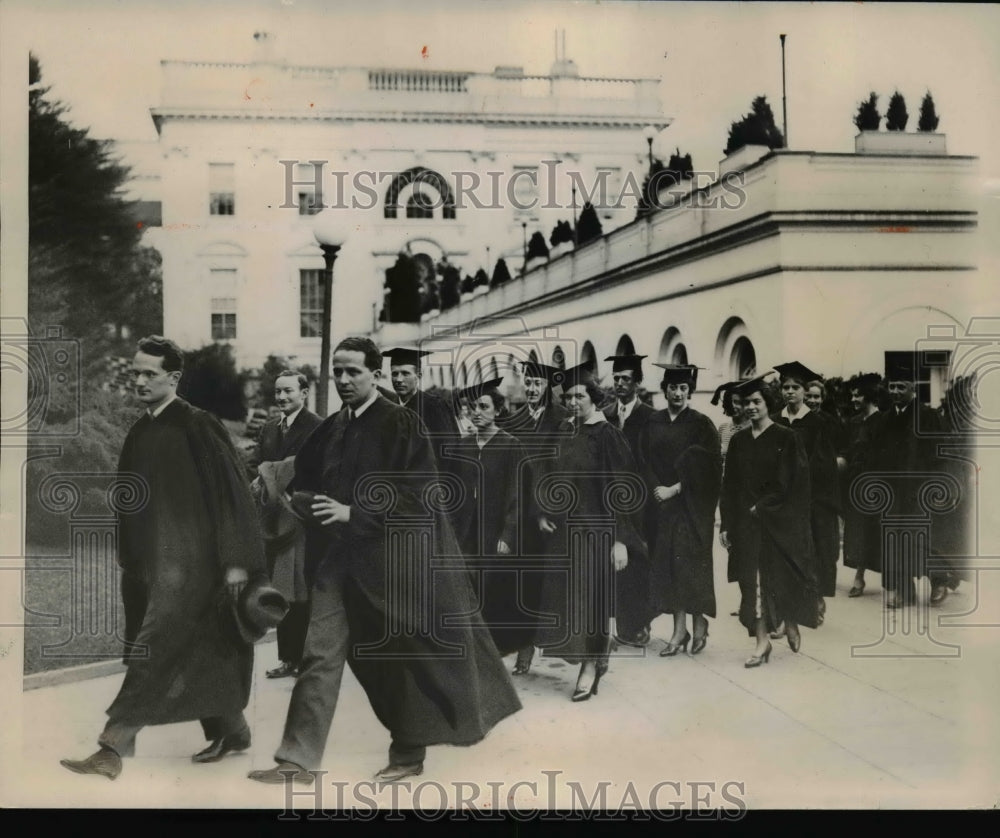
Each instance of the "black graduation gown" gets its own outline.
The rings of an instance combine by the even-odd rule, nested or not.
[[[107,712],[118,723],[140,726],[197,720],[241,711],[248,704],[253,662],[253,646],[234,641],[228,622],[232,618],[223,579],[228,567],[244,568],[253,584],[266,578],[265,562],[256,513],[242,463],[223,425],[213,416],[176,397],[155,420],[144,414],[129,430],[119,462],[119,472],[137,474],[149,489],[148,501],[135,511],[119,513],[119,560],[123,568],[123,597],[126,615],[126,640],[135,642],[126,651],[127,671],[120,690]]]
[[[296,458],[295,489],[322,493],[351,507],[350,522],[332,527],[310,526],[308,544],[323,554],[316,578],[323,576],[327,564],[340,564],[345,573],[344,598],[350,634],[348,663],[361,683],[378,718],[397,741],[409,746],[477,743],[496,723],[522,707],[479,611],[456,537],[431,487],[438,475],[431,447],[413,412],[379,397],[353,422],[345,410],[328,418],[310,436]]]
[[[688,406],[672,421],[668,410],[658,411],[646,425],[639,442],[639,460],[656,518],[655,538],[651,551],[650,598],[656,614],[680,611],[716,617],[713,566],[713,552],[715,513],[721,487],[721,450],[718,432],[709,418]],[[662,502],[656,501],[653,492],[656,486],[671,486],[679,482],[682,488],[679,495]]]
[[[501,654],[507,654],[532,643],[536,618],[524,606],[521,579],[536,584],[540,568],[538,560],[521,559],[517,552],[520,541],[521,470],[525,463],[524,449],[515,437],[500,430],[480,449],[475,436],[466,437],[455,452],[464,464],[464,502],[457,518],[463,527],[459,540],[481,604],[483,617]],[[499,555],[496,544],[502,540],[511,549],[511,554]]]
[[[742,595],[739,618],[752,637],[755,633],[755,620],[762,616],[769,631],[773,631],[785,619],[814,629],[818,623],[818,596],[810,530],[809,465],[800,436],[782,425],[772,424],[755,439],[750,428],[736,432],[729,445],[720,501],[721,529],[728,534]],[[756,506],[756,516],[749,511]]]
[[[780,415],[773,416],[772,420],[800,434],[810,466],[810,519],[815,559],[817,563],[816,574],[821,597],[831,597],[835,595],[837,561],[840,550],[839,509],[840,505],[839,480],[836,458],[836,439],[831,427],[817,412],[811,411],[793,422]]]
[[[649,560],[637,556],[630,559],[627,567],[616,575],[617,586],[616,619],[618,635],[627,639],[647,628],[658,612],[651,601],[650,577],[651,571]],[[604,410],[604,415],[612,425],[622,431],[634,459],[638,464],[640,438],[652,416],[656,414],[656,410],[638,400],[625,422],[624,428],[619,428],[618,410],[620,405],[617,400]],[[655,536],[656,517],[655,502],[650,495],[636,520],[642,526],[642,533],[651,554]]]
[[[558,625],[539,629],[537,642],[548,654],[572,662],[603,660],[609,650],[609,621],[614,612],[616,579],[611,553],[615,540],[624,543],[630,558],[648,559],[647,548],[636,520],[645,492],[624,435],[605,420],[577,427],[576,432],[561,439],[559,459],[536,488],[537,509],[558,527],[548,540],[552,565],[544,583],[543,611],[556,617]]]
[[[876,411],[867,417],[855,416],[848,421],[848,464],[843,495],[844,533],[844,566],[882,573],[881,515],[861,511],[850,497],[850,487],[854,480],[870,469],[873,455],[872,447],[874,430],[881,415]]]

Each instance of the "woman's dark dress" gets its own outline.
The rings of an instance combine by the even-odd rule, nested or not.
[[[721,487],[721,454],[719,434],[710,419],[688,406],[672,421],[667,410],[657,412],[645,426],[639,440],[639,457],[653,512],[655,537],[651,550],[650,600],[655,614],[685,612],[716,617],[713,568],[713,551],[715,512]],[[671,486],[680,482],[681,494],[662,502],[656,501],[652,493],[657,486]]]
[[[720,506],[722,531],[727,532],[742,594],[739,619],[753,637],[757,618],[763,618],[767,629],[772,632],[786,619],[803,626],[816,628],[819,595],[816,588],[815,565],[811,552],[809,466],[799,434],[781,425],[772,424],[755,439],[750,428],[734,434],[727,455]],[[749,511],[756,506],[756,516]]]
[[[629,557],[648,555],[639,523],[645,492],[623,433],[605,420],[581,426],[576,433],[562,438],[559,459],[535,488],[538,511],[558,527],[548,539],[550,560],[543,593],[543,611],[554,616],[558,624],[540,629],[536,642],[548,654],[572,662],[604,661],[609,649],[609,622],[614,610],[615,584],[612,551],[615,541],[625,544]]]
[[[855,416],[849,422],[848,470],[845,475],[843,497],[844,523],[844,566],[882,573],[881,515],[860,512],[850,498],[850,486],[854,480],[870,470],[872,435],[880,414],[876,411],[867,417]]]

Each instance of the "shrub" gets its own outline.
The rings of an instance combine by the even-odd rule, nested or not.
[[[878,101],[878,97],[875,92],[871,92],[868,99],[860,103],[854,118],[854,123],[859,131],[878,131],[881,120],[877,105]]]

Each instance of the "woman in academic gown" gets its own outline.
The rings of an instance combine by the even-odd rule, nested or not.
[[[785,405],[773,421],[791,428],[800,435],[809,461],[811,502],[809,516],[814,552],[819,597],[831,597],[835,595],[836,573],[840,547],[839,513],[840,499],[836,441],[829,425],[817,412],[809,409],[805,402],[805,392],[809,383],[819,379],[818,375],[797,361],[774,367],[781,377],[781,390]],[[825,615],[825,602],[819,602],[820,623]]]
[[[760,377],[733,388],[740,394],[751,426],[734,434],[727,455],[720,504],[720,541],[733,557],[742,595],[739,618],[756,642],[754,653],[744,664],[749,668],[768,662],[772,649],[768,635],[784,621],[789,645],[796,653],[801,645],[800,625],[815,628],[818,624],[818,598],[814,561],[811,553],[809,471],[808,461],[799,434],[773,421],[769,415],[771,396]]]
[[[497,390],[503,379],[499,378],[461,391],[459,396],[467,401],[474,433],[462,439],[457,448],[457,458],[462,462],[464,500],[460,516],[463,528],[460,534],[460,543],[480,601],[484,620],[501,655],[506,655],[532,643],[533,633],[530,617],[523,608],[522,575],[516,561],[520,540],[520,473],[524,458],[523,448],[516,438],[498,428],[496,421],[504,406],[504,398]]]
[[[857,509],[850,497],[850,486],[853,480],[870,470],[874,429],[880,415],[878,408],[878,391],[880,375],[873,373],[856,376],[848,382],[851,403],[856,411],[847,423],[848,441],[848,464],[842,491],[844,515],[844,566],[855,569],[855,576],[849,597],[860,597],[865,590],[865,570],[882,573],[881,518],[880,514],[867,514]]]
[[[563,391],[572,415],[572,434],[561,438],[559,456],[553,468],[539,480],[535,493],[539,529],[548,535],[552,564],[543,595],[543,611],[558,616],[558,625],[540,630],[537,642],[548,655],[581,665],[572,701],[584,701],[597,694],[600,678],[606,673],[610,642],[610,623],[615,601],[614,573],[626,567],[630,556],[646,556],[639,517],[646,494],[623,433],[608,422],[600,408],[602,394],[587,364],[563,372]],[[564,572],[551,572],[558,563]]]
[[[686,365],[656,365],[665,369],[661,386],[667,401],[667,409],[654,413],[639,436],[639,461],[654,511],[655,540],[651,547],[650,598],[654,614],[667,613],[674,615],[674,634],[659,656],[674,656],[691,642],[691,655],[701,652],[708,641],[708,617],[716,617],[712,550],[715,518],[721,483],[721,449],[719,435],[711,420],[687,404],[697,384],[697,367]],[[686,628],[686,616],[692,614],[691,633]]]

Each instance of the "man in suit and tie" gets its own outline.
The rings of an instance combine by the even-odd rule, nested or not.
[[[457,540],[441,513],[426,506],[426,493],[437,476],[432,450],[415,414],[381,396],[375,384],[381,376],[382,355],[370,338],[348,337],[336,345],[331,362],[334,383],[345,408],[323,421],[296,456],[291,502],[308,523],[309,549],[318,552],[319,561],[310,595],[309,623],[301,672],[294,686],[275,767],[250,771],[249,778],[264,783],[315,783],[334,716],[345,662],[349,662],[380,721],[390,732],[389,764],[375,775],[379,782],[394,782],[422,773],[426,746],[439,744],[470,745],[481,740],[497,722],[521,708],[519,700],[480,616],[464,565],[431,571],[433,559],[460,556]],[[408,537],[407,528],[426,526],[430,538]],[[445,614],[467,616],[467,622],[445,620]]]
[[[623,433],[634,458],[638,458],[638,444],[640,433],[656,411],[638,398],[638,389],[643,379],[642,362],[646,355],[626,354],[606,357],[605,361],[612,361],[612,378],[616,400],[604,410],[605,417]],[[648,601],[649,583],[649,567],[647,561],[630,561],[628,567],[619,574],[616,621],[618,631],[617,640],[627,645],[639,647],[649,643],[652,612]],[[648,544],[653,545],[651,506],[647,505],[642,514],[642,530]]]
[[[275,403],[282,415],[267,422],[261,430],[258,459],[260,463],[258,476],[254,482],[258,492],[262,482],[275,480],[274,493],[265,509],[265,543],[270,572],[274,581],[279,565],[290,563],[288,578],[299,582],[285,592],[290,604],[289,612],[277,629],[277,643],[280,665],[266,672],[268,678],[290,677],[297,674],[308,624],[308,606],[306,590],[312,568],[305,568],[304,536],[298,524],[279,532],[277,526],[269,530],[267,522],[288,514],[277,508],[280,495],[288,483],[280,478],[281,470],[275,465],[296,455],[312,431],[321,423],[322,419],[305,406],[309,391],[308,381],[304,375],[294,370],[283,370],[275,380]],[[292,470],[291,463],[284,471],[290,479]]]

